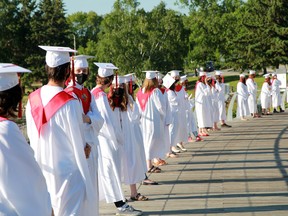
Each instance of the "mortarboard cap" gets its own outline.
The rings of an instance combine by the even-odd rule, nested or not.
[[[69,53],[72,52],[78,52],[68,47],[47,46],[38,46],[41,48],[47,51],[46,54],[46,63],[48,66],[53,68],[69,62],[70,62],[70,57]]]
[[[157,73],[159,72],[157,71],[142,71],[146,73],[146,79],[152,79],[156,78]]]
[[[201,71],[200,73],[199,71],[199,76],[201,77],[202,76],[206,76],[206,72]]]
[[[254,70],[249,70],[249,74],[251,75],[256,73],[255,72]]]
[[[222,72],[218,70],[216,72],[215,70],[215,75],[219,75],[218,76],[222,75]]]
[[[180,75],[179,73],[182,71],[178,70],[173,70],[169,72],[168,72],[173,78],[177,76],[181,76]]]
[[[163,79],[163,86],[165,86],[168,90],[170,88],[175,81],[175,79],[167,73],[163,78],[162,81]]]
[[[156,77],[158,80],[162,80],[164,76],[163,74],[159,73],[158,72]]]
[[[99,67],[98,70],[98,75],[101,77],[106,77],[110,76],[114,74],[114,70],[113,72],[114,69],[119,69],[116,66],[111,63],[99,63],[95,62],[93,63]]]
[[[187,75],[183,75],[185,76],[181,76],[180,79],[180,83],[182,83],[187,80]]]
[[[245,77],[245,74],[240,74],[239,77],[242,78],[240,77]]]
[[[92,58],[94,58],[94,56],[82,55],[78,55],[73,57],[74,61],[74,67],[77,68],[87,68],[89,67],[87,59]]]
[[[117,80],[117,85],[122,84],[126,82],[126,77],[125,76],[121,76],[117,75],[119,76],[114,76],[112,83],[113,84],[115,85],[116,83],[116,78]]]
[[[135,74],[136,73],[132,73],[124,75],[125,79],[125,81],[126,83],[132,81],[136,82],[134,81],[136,81]]]
[[[270,77],[270,74],[265,74],[262,76],[266,78]]]
[[[4,91],[9,89],[15,86],[19,83],[19,79],[17,73],[20,73],[31,72],[31,71],[22,67],[9,63],[0,63],[0,91]]]

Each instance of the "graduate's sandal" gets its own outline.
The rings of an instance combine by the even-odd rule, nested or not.
[[[139,193],[134,197],[130,197],[130,200],[135,201],[147,201],[148,199],[146,196],[142,195]]]
[[[161,169],[157,167],[153,166],[146,172],[151,173],[160,173],[161,171]]]

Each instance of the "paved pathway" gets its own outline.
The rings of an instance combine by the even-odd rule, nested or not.
[[[186,144],[188,152],[180,154],[179,158],[167,160],[168,165],[161,167],[164,172],[157,174],[151,174],[150,178],[157,181],[162,184],[155,186],[147,186],[139,185],[139,192],[149,197],[149,201],[139,201],[131,203],[134,207],[143,210],[144,215],[206,215],[210,216],[215,215],[243,215],[247,216],[268,215],[274,216],[283,215],[288,216],[288,114],[286,109],[286,113],[282,113],[257,119],[251,119],[247,122],[236,120],[230,123],[234,127],[230,128],[225,128],[218,132],[214,132],[202,142],[192,143]],[[100,215],[115,215],[116,210],[113,204],[100,203]],[[130,193],[128,186],[123,186],[127,199]]]

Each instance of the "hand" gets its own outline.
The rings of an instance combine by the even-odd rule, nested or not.
[[[84,114],[82,114],[83,122],[86,123],[91,124],[91,120],[90,117]]]
[[[91,151],[91,146],[90,145],[86,143],[84,150],[84,151],[86,158],[89,158]]]

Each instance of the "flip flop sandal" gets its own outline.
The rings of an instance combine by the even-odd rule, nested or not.
[[[153,166],[146,172],[151,173],[160,173],[161,171],[161,169],[157,167]]]
[[[147,201],[148,199],[146,196],[142,195],[139,193],[134,197],[130,197],[131,200],[134,201]]]

